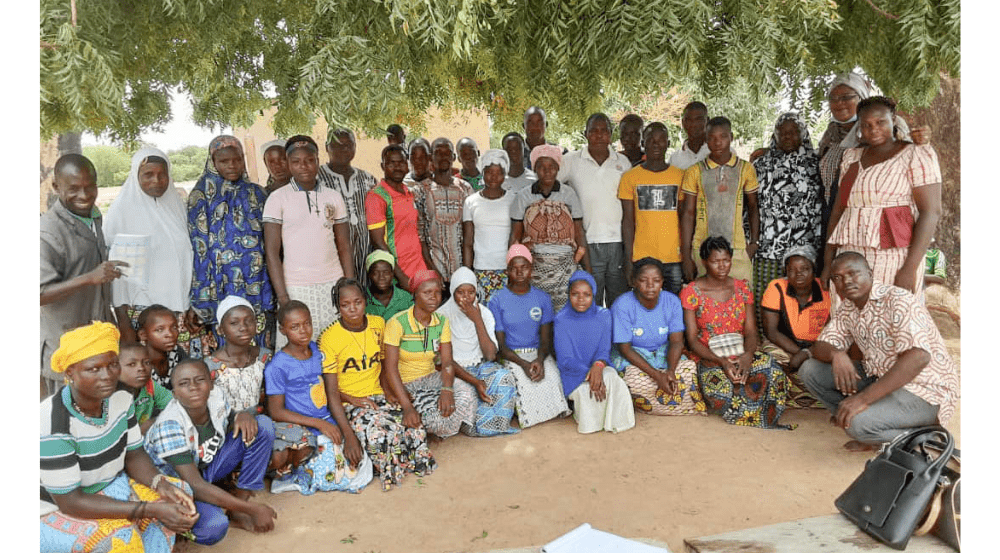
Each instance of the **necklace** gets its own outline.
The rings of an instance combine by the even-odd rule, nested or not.
[[[102,411],[99,417],[94,418],[87,415],[79,406],[71,395],[70,400],[75,411],[82,417],[83,421],[91,425],[98,426],[103,425],[106,421],[108,410],[108,399],[102,399]]]
[[[351,337],[355,345],[358,349],[362,351],[362,364],[364,368],[366,363],[368,365],[367,350],[367,334],[365,330],[362,331],[362,338],[364,345],[358,343],[355,331],[353,331],[347,327],[342,318],[340,322],[345,331],[351,334]],[[367,318],[365,327],[367,327]]]
[[[231,362],[234,368],[238,369],[242,369],[248,366],[252,362],[252,358],[250,356],[250,351],[248,350],[246,357],[246,363],[242,365],[238,365],[241,363],[230,353],[228,343],[224,348],[225,355]]]

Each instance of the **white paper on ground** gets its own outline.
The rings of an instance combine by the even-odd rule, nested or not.
[[[629,553],[670,553],[668,549],[654,546],[628,539],[609,533],[594,529],[589,523],[584,523],[579,527],[543,546],[541,552],[552,553],[608,553],[612,552]]]

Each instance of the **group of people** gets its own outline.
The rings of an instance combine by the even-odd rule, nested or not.
[[[580,433],[625,431],[635,425],[635,411],[659,415],[716,414],[734,425],[792,429],[780,420],[785,408],[825,407],[851,438],[850,449],[869,449],[910,427],[948,421],[958,400],[958,373],[921,298],[924,258],[940,212],[940,172],[932,146],[913,142],[891,99],[870,96],[864,79],[852,73],[836,77],[828,96],[833,119],[816,149],[796,112],[778,117],[770,145],[745,162],[731,151],[731,124],[698,101],[686,105],[681,122],[687,140],[670,157],[667,126],[629,114],[617,124],[622,151],[612,149],[612,120],[597,112],[585,122],[586,147],[571,153],[545,140],[545,112],[533,106],[525,113],[524,132],[504,135],[501,149],[480,150],[471,138],[406,141],[401,126],[388,128],[380,179],[351,165],[357,144],[351,130],[333,129],[325,142],[326,164],[315,140],[303,134],[261,146],[269,176],[265,187],[248,181],[240,140],[224,134],[211,141],[204,173],[185,201],[172,182],[168,156],[150,147],[135,153],[129,177],[104,218],[96,208],[95,166],[81,155],[65,155],[56,163],[54,189],[59,199],[41,219],[41,424],[42,551],[169,550],[178,532],[204,545],[219,541],[231,525],[254,532],[273,529],[275,512],[252,498],[269,477],[271,492],[359,491],[377,477],[383,490],[436,469],[428,437],[508,435],[555,418],[573,415]]]

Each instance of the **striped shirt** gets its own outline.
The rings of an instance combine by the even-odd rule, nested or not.
[[[366,171],[354,167],[349,179],[345,181],[343,176],[331,170],[327,164],[318,166],[318,180],[324,183],[330,188],[341,195],[345,203],[351,235],[351,243],[354,259],[356,278],[363,286],[367,286],[367,277],[364,272],[364,261],[370,250],[370,238],[367,226],[365,203],[367,192],[378,184],[376,178]]]
[[[136,420],[132,394],[122,388],[109,397],[106,414],[100,427],[90,424],[72,406],[70,389],[67,385],[60,391],[44,400],[40,406],[40,486],[50,494],[66,494],[78,488],[87,493],[92,494],[101,491],[125,468],[125,452],[142,448],[142,437]]]
[[[836,227],[830,234],[829,244],[879,248],[882,244],[880,235],[883,209],[893,207],[908,207],[915,220],[918,213],[913,197],[913,189],[941,182],[941,174],[936,152],[931,146],[911,144],[890,159],[859,170],[846,202],[846,207]],[[840,169],[842,178],[854,162],[860,163],[864,148],[851,148],[844,153]]]
[[[433,373],[435,369],[435,361],[440,349],[440,343],[451,343],[451,331],[447,318],[435,312],[431,315],[430,323],[426,328],[416,320],[413,313],[413,306],[407,310],[399,313],[387,321],[384,336],[384,343],[399,348],[398,370],[403,383],[407,383]]]

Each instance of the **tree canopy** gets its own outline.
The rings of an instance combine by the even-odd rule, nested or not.
[[[832,74],[859,66],[905,109],[926,106],[937,92],[941,72],[957,77],[960,71],[960,1],[956,0],[300,0],[40,0],[40,95],[42,136],[73,130],[109,135],[116,141],[134,141],[143,130],[155,129],[170,119],[168,88],[176,87],[192,96],[195,121],[203,125],[249,126],[267,107],[276,106],[275,131],[284,135],[308,129],[317,113],[330,122],[376,134],[392,121],[419,129],[427,109],[435,105],[447,111],[483,108],[500,129],[519,130],[524,108],[539,104],[557,121],[578,123],[612,99],[635,105],[678,86],[707,100],[724,98],[735,88],[745,88],[754,101],[787,92],[796,108],[816,111]]]

